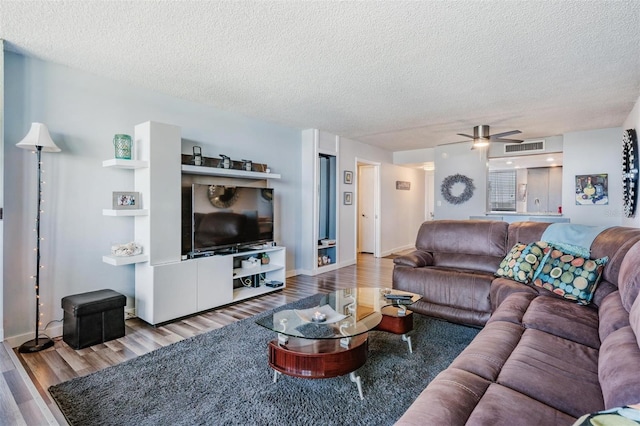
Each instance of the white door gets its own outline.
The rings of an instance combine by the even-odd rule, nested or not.
[[[375,253],[375,197],[374,193],[375,187],[375,170],[374,166],[358,166],[358,242],[359,252],[370,253]]]
[[[434,191],[435,193],[434,170],[425,171],[425,221],[434,220]]]

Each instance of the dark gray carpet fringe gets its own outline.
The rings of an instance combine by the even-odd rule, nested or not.
[[[370,356],[365,366],[357,372],[362,378],[365,401],[359,399],[356,387],[347,376],[329,379],[313,380],[281,376],[277,384],[272,383],[272,372],[267,363],[267,343],[275,337],[273,333],[255,324],[255,316],[213,331],[179,342],[87,376],[74,379],[49,388],[50,393],[71,425],[346,425],[391,425],[399,418],[431,380],[451,362],[478,333],[476,329],[414,315],[414,330],[412,334],[414,353],[410,354],[400,336],[379,332],[370,333]],[[285,308],[302,308],[316,306],[314,297],[291,304]]]

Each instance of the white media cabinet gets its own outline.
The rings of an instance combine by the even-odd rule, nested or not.
[[[134,190],[141,193],[144,212],[132,216],[135,221],[135,241],[143,246],[143,255],[136,259],[104,257],[104,261],[116,266],[135,262],[135,289],[136,315],[148,323],[155,325],[242,300],[282,289],[286,281],[286,249],[282,247],[263,247],[250,251],[184,260],[181,252],[182,230],[182,174],[196,174],[212,176],[223,176],[224,170],[204,167],[195,169],[181,165],[181,129],[176,126],[154,122],[146,122],[135,126],[135,161],[107,160],[103,165],[107,167],[130,168],[134,170]],[[242,259],[267,252],[270,259],[269,264],[244,269],[236,267]],[[284,284],[280,287],[269,287],[263,284],[256,287],[238,286],[239,278],[257,276],[270,281],[278,281]],[[279,175],[265,173],[234,171],[234,178],[261,179],[279,179]],[[104,215],[124,214],[107,210]]]
[[[269,247],[255,250],[223,255],[217,255],[146,267],[142,264],[136,264],[136,304],[137,316],[151,324],[157,324],[282,289],[285,285],[285,268],[286,250],[282,247]],[[234,264],[241,264],[239,260],[267,252],[271,263],[250,268],[234,268]],[[256,275],[264,277],[259,287],[237,286],[237,280],[246,277],[252,277]],[[281,282],[282,286],[274,288],[265,285],[264,280]]]

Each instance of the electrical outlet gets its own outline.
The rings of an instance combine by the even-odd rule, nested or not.
[[[136,318],[135,308],[126,308],[125,306],[124,312],[125,320]]]

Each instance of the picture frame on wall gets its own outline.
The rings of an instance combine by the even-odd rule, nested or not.
[[[353,182],[353,172],[351,171],[345,170],[344,173],[344,183],[347,184],[352,184]]]
[[[601,174],[577,175],[575,177],[576,187],[575,185],[576,201],[576,205],[605,205],[609,204],[608,195],[608,174],[602,173]]]
[[[117,210],[138,209],[142,209],[142,202],[141,197],[139,192],[128,192],[114,191],[112,197],[112,209]]]
[[[344,194],[343,201],[344,205],[352,205],[352,201],[353,193],[351,192],[344,192]]]

